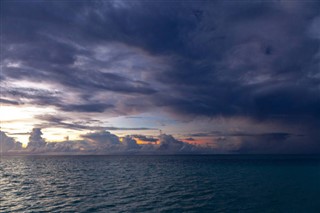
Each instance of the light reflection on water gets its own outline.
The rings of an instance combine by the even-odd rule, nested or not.
[[[43,211],[54,212],[68,211],[75,212],[234,212],[320,212],[320,204],[318,200],[320,196],[320,158],[316,156],[310,157],[302,156],[270,156],[266,157],[250,156],[16,156],[1,157],[0,170],[0,212],[39,212]]]

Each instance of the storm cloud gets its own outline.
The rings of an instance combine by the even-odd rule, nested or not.
[[[305,138],[306,150],[320,150],[320,137],[317,133],[320,127],[320,3],[315,1],[258,1],[252,2],[200,1],[147,2],[143,1],[95,1],[91,2],[53,1],[4,1],[1,8],[2,31],[1,58],[1,102],[9,105],[28,104],[40,106],[51,106],[65,113],[105,113],[111,116],[132,115],[150,111],[163,110],[178,119],[229,117],[244,117],[259,122],[273,122],[280,126],[290,127],[297,123],[302,125],[301,131]],[[250,149],[278,150],[278,143],[273,141],[291,141],[292,137],[282,137],[278,135],[256,136],[257,141],[271,141],[268,146],[251,145],[253,136],[249,136],[237,151],[244,152]],[[47,123],[74,129],[85,129],[100,130],[98,127],[52,120]],[[38,87],[28,89],[28,85],[18,83],[23,80],[25,82],[38,83]],[[106,130],[117,130],[117,127],[105,127]],[[286,143],[285,147],[290,147],[290,142]],[[176,147],[183,148],[176,142]],[[164,142],[162,147],[168,146]]]

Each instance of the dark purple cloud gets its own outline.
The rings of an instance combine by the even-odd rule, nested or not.
[[[64,116],[60,116],[56,115],[47,114],[45,115],[35,116],[35,118],[41,121],[41,124],[37,127],[41,128],[59,127],[62,128],[78,130],[92,130],[99,131],[97,130],[118,131],[116,130],[124,131],[129,130],[133,131],[146,130],[158,130],[154,128],[142,127],[122,127],[108,126],[102,122],[98,120],[78,119]]]
[[[20,105],[20,103],[14,100],[12,100],[0,98],[0,103],[4,105]]]
[[[315,1],[289,1],[227,2],[223,1],[179,2],[167,2],[125,1],[120,4],[115,1],[78,2],[46,1],[3,1],[1,9],[2,36],[1,53],[1,80],[8,83],[2,86],[2,102],[13,105],[25,103],[43,106],[53,106],[64,112],[82,112],[109,113],[113,115],[129,115],[160,108],[184,117],[246,117],[258,121],[272,121],[280,125],[290,126],[294,123],[302,123],[304,134],[312,143],[309,150],[320,147],[320,137],[315,132],[320,129],[320,36],[320,4]],[[9,82],[21,80],[43,83],[57,88],[57,92],[13,86]],[[292,141],[288,138],[260,136],[270,141]]]

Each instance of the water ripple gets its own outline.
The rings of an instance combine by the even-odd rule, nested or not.
[[[250,159],[238,157],[223,158],[215,156],[76,156],[52,156],[48,157],[40,156],[30,156],[10,157],[1,157],[0,172],[0,212],[293,212],[320,212],[320,205],[317,199],[320,195],[320,158],[293,160],[273,159]]]

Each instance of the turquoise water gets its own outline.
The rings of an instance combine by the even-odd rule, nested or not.
[[[0,212],[144,212],[320,212],[320,156],[247,156],[225,155],[223,156],[14,156],[2,156],[0,166]]]

